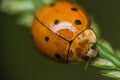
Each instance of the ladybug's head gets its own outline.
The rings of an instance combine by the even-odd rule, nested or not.
[[[97,53],[96,48],[96,36],[94,32],[90,29],[87,29],[78,36],[74,39],[70,46],[70,48],[68,56],[68,61],[72,63],[76,63],[80,62],[84,60],[90,60],[92,58],[96,57]]]

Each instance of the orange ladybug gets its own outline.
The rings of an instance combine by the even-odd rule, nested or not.
[[[41,52],[41,53],[49,58],[54,61],[62,63],[77,63],[82,61],[86,59],[86,60],[90,60],[88,59],[92,58],[96,57],[97,54],[96,49],[96,36],[95,34],[90,27],[91,22],[87,14],[82,7],[79,6],[67,1],[58,1],[51,4],[45,6],[36,13],[33,23],[32,29],[32,33],[34,40],[35,43],[37,47]]]

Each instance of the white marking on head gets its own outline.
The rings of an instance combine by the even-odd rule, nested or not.
[[[79,38],[83,38],[83,35],[81,34],[77,37]]]
[[[78,30],[73,26],[74,25],[69,22],[62,22],[58,24],[50,27],[51,30],[55,33],[56,33],[60,30],[68,29],[69,30],[73,32],[74,33]]]
[[[88,29],[84,31],[84,35],[85,33],[84,38],[85,39],[89,40],[90,46],[90,48],[87,54],[87,56],[91,57],[95,57],[97,54],[96,50],[91,49],[91,47],[95,42],[96,44],[96,36],[94,32],[90,29]]]
[[[86,31],[85,29],[85,34],[84,38],[89,40],[90,43],[96,43],[96,36],[94,32],[92,30],[88,29]]]
[[[91,57],[93,53],[94,50],[92,50],[91,47],[87,54],[87,56]]]

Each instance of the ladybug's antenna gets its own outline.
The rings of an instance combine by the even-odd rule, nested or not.
[[[86,71],[88,69],[89,63],[92,59],[93,58],[89,58],[89,59],[85,65],[84,71],[85,70]]]

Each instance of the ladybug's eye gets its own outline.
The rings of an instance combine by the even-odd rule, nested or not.
[[[96,44],[94,44],[96,43],[92,44],[91,49],[95,50],[96,48]]]
[[[79,9],[72,7],[74,8],[71,8],[72,11],[77,11]]]
[[[78,26],[79,25],[83,23],[79,20],[75,20],[75,22]]]

